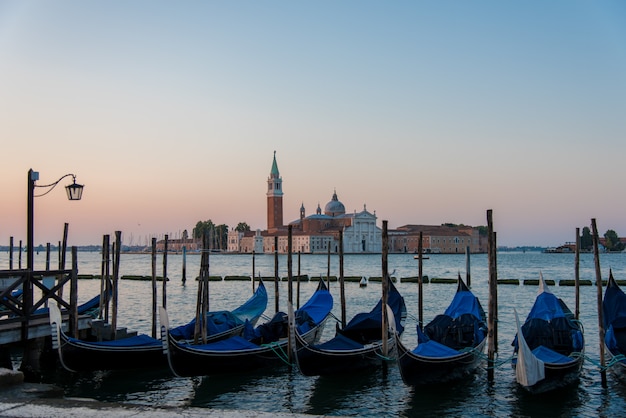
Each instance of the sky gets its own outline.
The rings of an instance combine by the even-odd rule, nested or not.
[[[284,222],[298,219],[301,204],[309,215],[329,201],[335,191],[348,212],[366,209],[393,228],[408,224],[444,224],[487,225],[486,212],[491,209],[499,246],[554,246],[575,240],[575,232],[596,220],[601,237],[609,228],[626,237],[626,198],[622,160],[626,155],[626,2],[577,0],[531,1],[238,1],[0,1],[0,140],[3,149],[0,170],[0,246],[26,239],[27,170],[39,171],[38,185],[50,184],[69,172],[85,187],[82,201],[69,202],[62,188],[72,180],[66,177],[47,195],[35,198],[35,245],[61,241],[64,222],[69,224],[68,245],[101,244],[103,235],[122,231],[124,244],[144,244],[151,236],[176,238],[206,219],[233,227],[244,221],[254,229],[266,229],[266,189],[274,152],[283,181]]]

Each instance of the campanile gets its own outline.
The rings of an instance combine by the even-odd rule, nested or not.
[[[274,151],[273,161],[271,171],[267,181],[268,185],[267,194],[267,228],[268,232],[276,231],[279,228],[283,226],[283,204],[282,200],[283,196],[282,185],[282,179],[280,176],[276,160],[276,151]]]

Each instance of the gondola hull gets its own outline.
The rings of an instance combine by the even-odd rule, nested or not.
[[[539,292],[523,326],[521,327],[515,311],[518,332],[513,342],[514,354],[512,361],[513,368],[516,372],[516,379],[520,387],[530,393],[536,394],[545,393],[569,386],[578,382],[584,359],[584,330],[565,303],[550,292],[541,274]]]
[[[165,348],[170,368],[175,375],[183,377],[201,376],[228,373],[244,373],[249,371],[271,366],[279,366],[283,364],[288,364],[288,342],[286,338],[277,342],[266,345],[261,345],[253,348],[243,349],[222,350],[209,348],[216,346],[209,344],[199,345],[185,344],[175,340],[171,336],[166,330],[162,327],[162,339],[167,342]],[[324,321],[315,328],[306,333],[303,338],[310,343],[317,341],[323,332]]]
[[[59,336],[60,347],[59,352],[59,359],[66,370],[75,371],[114,370],[129,369],[149,369],[167,368],[167,360],[159,340],[155,339],[151,342],[143,345],[121,346],[117,347],[108,345],[101,345],[68,338],[62,331]]]
[[[548,363],[544,363],[544,368],[545,378],[531,386],[527,386],[519,385],[526,391],[533,394],[539,394],[549,392],[557,389],[566,387],[578,383],[584,359],[582,356],[580,358],[576,359],[569,363],[564,364]],[[514,370],[516,366],[514,362],[513,366]]]
[[[378,342],[356,349],[328,350],[321,350],[312,345],[305,343],[299,335],[296,335],[296,357],[299,369],[301,373],[307,376],[340,374],[357,371],[373,367],[377,367],[381,365],[389,355],[383,355],[382,342]],[[388,342],[388,353],[394,349],[395,343],[395,338],[390,338]]]
[[[475,347],[471,351],[463,352],[456,356],[444,357],[434,357],[418,355],[409,350],[400,342],[397,343],[397,360],[400,370],[401,376],[405,384],[414,386],[436,384],[441,384],[463,379],[475,373],[483,357],[483,353],[486,342],[486,337]]]

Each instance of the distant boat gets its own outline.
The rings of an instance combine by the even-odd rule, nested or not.
[[[412,350],[408,348],[397,338],[397,345],[398,357],[397,361],[403,381],[409,385],[441,384],[461,379],[473,373],[477,368],[481,360],[487,337],[486,317],[483,309],[478,299],[469,289],[459,275],[456,293],[451,303],[442,315],[438,315],[422,330],[417,325],[417,346]]]
[[[516,373],[516,379],[520,386],[531,393],[543,393],[572,384],[578,381],[584,358],[584,343],[583,328],[563,301],[550,292],[541,274],[540,277],[539,291],[534,304],[523,326],[520,325],[515,311],[518,331],[513,343],[515,348],[512,363]]]

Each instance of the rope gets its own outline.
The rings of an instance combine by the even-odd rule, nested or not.
[[[275,343],[264,344],[260,345],[263,347],[267,347],[271,349],[277,356],[277,357],[287,365],[292,366],[293,365],[289,362],[289,358],[287,354],[285,353],[281,344],[277,343],[273,342]],[[278,351],[276,348],[277,346],[279,349]]]

